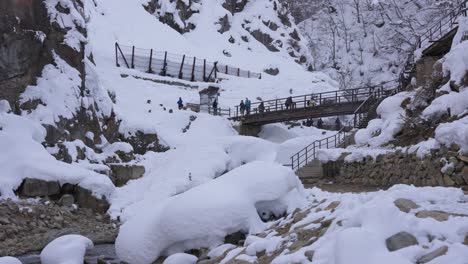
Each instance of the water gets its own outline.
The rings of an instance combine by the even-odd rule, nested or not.
[[[93,249],[88,251],[85,257],[86,263],[93,264],[97,263],[98,258],[107,258],[114,261],[118,261],[115,251],[114,244],[104,244],[100,245],[95,245]],[[40,252],[35,252],[37,253],[33,253],[18,257],[19,260],[24,264],[41,264],[40,259]]]

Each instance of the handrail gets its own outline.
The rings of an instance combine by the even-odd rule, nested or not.
[[[251,111],[250,115],[284,111],[295,111],[296,109],[300,109],[325,105],[352,103],[364,101],[368,96],[376,91],[382,92],[389,89],[385,86],[391,83],[393,88],[395,83],[399,80],[389,80],[391,81],[384,82],[378,85],[349,89],[333,91],[318,93],[314,93],[288,97],[286,98],[280,98],[256,102],[251,104]],[[236,105],[233,114],[233,119],[239,119],[243,116],[240,110],[240,105]],[[290,98],[292,102],[291,106],[286,106],[286,101]],[[262,102],[264,109],[259,109]]]
[[[349,140],[348,136],[351,130],[357,127],[361,121],[367,114],[362,114],[363,111],[369,111],[372,107],[379,99],[383,99],[400,91],[402,87],[398,86],[391,89],[385,90],[377,90],[366,98],[354,112],[354,117],[352,120],[348,120],[344,126],[335,134],[331,136],[322,139],[316,140],[302,149],[291,157],[291,168],[295,171],[304,166],[311,160],[316,158],[317,150],[325,148],[327,149],[331,148],[335,148]]]

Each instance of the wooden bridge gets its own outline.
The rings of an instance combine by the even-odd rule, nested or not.
[[[375,100],[387,97],[394,89],[398,85],[398,81],[394,80],[377,86],[366,87],[353,89],[342,90],[289,97],[292,102],[288,108],[286,105],[288,98],[281,98],[253,103],[251,105],[251,110],[248,115],[246,110],[243,114],[239,105],[231,112],[232,115],[231,120],[241,121],[243,125],[247,125],[260,126],[265,124],[306,119],[309,118],[319,118],[343,115],[357,115],[365,113],[369,110],[361,105],[371,96]]]

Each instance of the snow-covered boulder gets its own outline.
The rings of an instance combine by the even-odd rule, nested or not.
[[[84,257],[86,253],[86,250],[92,249],[94,246],[93,242],[89,239],[83,236],[79,235],[67,235],[57,238],[48,244],[42,251],[40,255],[41,261],[42,264],[80,264],[84,263]]]
[[[161,206],[153,208],[144,208],[122,225],[116,241],[116,251],[120,259],[137,264],[144,263],[150,263],[162,255],[168,255],[190,249],[202,247],[212,247],[222,244],[224,237],[229,234],[239,231],[250,233],[256,233],[261,231],[266,227],[258,214],[278,214],[292,210],[302,205],[304,196],[302,186],[296,176],[291,170],[280,165],[267,162],[257,161],[240,167],[212,181],[197,187],[164,202]]]
[[[167,258],[163,263],[164,264],[194,264],[197,262],[198,258],[192,255],[183,253],[176,253]]]
[[[0,264],[23,264],[16,258],[7,256],[5,257],[0,257]]]

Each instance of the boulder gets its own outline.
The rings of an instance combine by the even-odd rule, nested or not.
[[[416,263],[418,264],[422,264],[427,263],[438,257],[446,254],[448,250],[448,248],[447,246],[443,246],[429,253],[424,255],[418,259]]]
[[[416,213],[416,217],[421,218],[432,218],[440,222],[447,221],[450,215],[451,214],[442,211],[430,210],[423,210]]]
[[[400,249],[403,248],[418,244],[417,240],[412,234],[403,231],[393,235],[390,237],[386,239],[386,245],[389,251],[395,251]]]
[[[84,208],[88,208],[96,212],[102,213],[106,213],[106,212],[110,206],[108,202],[105,198],[100,199],[92,195],[91,191],[86,189],[79,186],[75,186],[75,196],[76,202],[79,206]]]
[[[66,207],[70,207],[74,204],[75,200],[73,196],[74,195],[69,194],[65,194],[59,199],[58,203],[62,206]]]
[[[19,189],[19,192],[20,196],[26,197],[49,196],[56,195],[60,193],[60,186],[59,182],[55,181],[47,181],[38,179],[26,178],[23,182]]]
[[[395,206],[403,212],[407,213],[412,209],[416,209],[421,207],[411,200],[403,198],[400,198],[394,201]]]
[[[304,254],[310,262],[312,262],[314,254],[315,253],[314,250],[306,250]]]
[[[145,170],[144,166],[137,165],[121,164],[113,164],[111,165],[112,175],[112,180],[117,187],[120,187],[126,184],[129,180],[141,178],[145,172]]]

